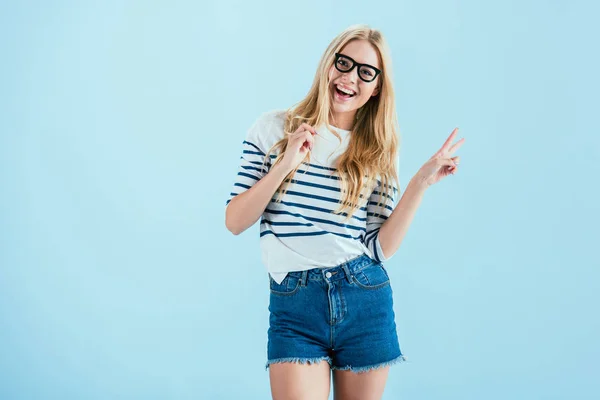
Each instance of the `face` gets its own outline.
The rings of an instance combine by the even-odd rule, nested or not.
[[[334,126],[342,129],[351,130],[356,112],[360,108],[373,96],[377,95],[379,91],[378,87],[381,74],[377,75],[375,79],[370,82],[366,82],[359,78],[359,66],[355,66],[350,72],[341,72],[332,65],[329,72],[330,80],[329,90],[331,95],[332,112],[334,121],[332,121]],[[375,47],[365,40],[354,40],[346,44],[338,53],[349,57],[358,63],[367,64],[376,68],[381,69],[378,53]],[[340,88],[351,90],[354,94],[349,96],[340,92]],[[369,70],[363,70],[363,77],[368,78]],[[349,65],[341,60],[341,68]]]

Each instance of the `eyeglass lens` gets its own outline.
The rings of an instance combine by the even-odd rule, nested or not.
[[[358,70],[359,75],[363,80],[368,81],[373,80],[376,75],[376,71],[374,69],[367,66],[361,65]],[[352,60],[347,58],[343,56],[339,56],[336,65],[339,70],[343,72],[346,72],[350,70],[355,66]]]

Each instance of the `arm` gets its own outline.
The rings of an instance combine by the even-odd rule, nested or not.
[[[225,224],[228,230],[236,235],[242,233],[256,222],[264,212],[276,191],[289,173],[304,159],[307,151],[312,148],[314,141],[312,132],[316,133],[313,128],[304,123],[289,137],[287,146],[282,161],[272,166],[273,159],[265,160],[268,155],[264,154],[279,137],[279,131],[284,128],[273,123],[273,119],[278,117],[276,113],[266,113],[261,116],[249,130],[243,143],[243,149],[239,169],[232,190],[226,203],[225,218]]]
[[[420,169],[414,177],[410,181],[404,194],[398,204],[380,228],[378,237],[382,251],[387,259],[392,256],[398,249],[412,221],[418,207],[427,188],[433,184],[438,182],[445,177],[456,173],[460,157],[450,157],[464,142],[464,138],[460,140],[455,145],[451,145],[459,128],[455,128],[440,150],[433,155]]]
[[[388,218],[382,225],[379,231],[379,240],[385,259],[389,259],[398,249],[405,236],[407,231],[420,204],[426,189],[425,185],[413,179],[409,183],[404,193],[394,210]]]
[[[229,203],[226,208],[226,228],[235,235],[240,234],[251,226],[260,218],[273,196],[277,189],[291,170],[288,169],[280,163],[272,168],[267,174],[249,189],[240,194],[235,196]]]

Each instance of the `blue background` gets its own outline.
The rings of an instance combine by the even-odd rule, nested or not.
[[[260,260],[258,223],[238,237],[225,230],[224,206],[235,178],[245,132],[263,111],[292,106],[308,92],[320,57],[332,38],[352,23],[366,23],[382,30],[391,47],[402,144],[400,173],[402,188],[457,125],[464,144],[458,173],[430,188],[400,249],[386,265],[391,275],[400,344],[409,361],[391,368],[384,399],[597,399],[599,395],[600,323],[599,225],[598,50],[597,3],[590,1],[356,1],[250,2],[206,1],[1,2],[0,10],[0,399],[269,399],[268,373],[264,370],[268,321],[268,278]]]

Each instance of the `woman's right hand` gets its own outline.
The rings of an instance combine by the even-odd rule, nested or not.
[[[287,146],[281,164],[291,172],[305,158],[308,151],[311,151],[314,145],[314,138],[313,136],[317,134],[316,130],[311,126],[303,122],[294,133],[289,136]]]

